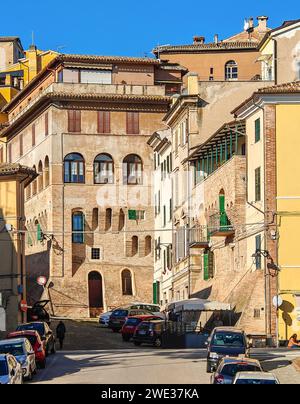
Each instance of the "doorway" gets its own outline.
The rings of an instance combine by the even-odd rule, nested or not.
[[[99,316],[103,311],[103,282],[102,277],[100,273],[94,271],[94,272],[89,273],[88,279],[89,297],[89,306],[90,316],[91,318],[95,318]]]

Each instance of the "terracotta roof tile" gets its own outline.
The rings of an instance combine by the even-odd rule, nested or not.
[[[160,63],[157,59],[151,58],[127,57],[123,56],[107,56],[89,55],[67,54],[63,54],[57,57],[64,62],[104,62],[113,63],[111,62],[128,63],[153,64],[157,65],[158,64]]]
[[[0,166],[0,176],[12,175],[20,173],[30,175],[36,178],[37,174],[35,169],[31,168],[17,164],[1,163]]]
[[[294,82],[286,83],[269,87],[262,88],[257,91],[257,93],[270,94],[290,93],[295,93],[300,92],[300,81],[296,81]]]
[[[241,49],[257,49],[258,45],[258,42],[240,41],[232,41],[234,42],[228,41],[222,41],[224,42],[215,43],[199,44],[166,46],[158,47],[153,50],[154,54],[162,53],[160,54],[171,52],[194,52],[210,50],[218,51],[218,50],[222,51],[226,50]]]

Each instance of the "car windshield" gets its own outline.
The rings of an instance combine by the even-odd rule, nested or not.
[[[138,325],[141,321],[140,319],[135,318],[131,318],[127,320],[126,325],[127,326],[134,326]]]
[[[160,312],[160,308],[159,306],[145,305],[141,308],[143,309],[151,312]]]
[[[128,315],[128,311],[126,310],[117,310],[113,312],[112,316],[117,317],[126,317]]]
[[[260,372],[261,370],[257,365],[245,364],[239,363],[237,364],[230,364],[224,365],[220,373],[225,376],[227,376],[234,377],[237,373],[242,372]]]
[[[8,374],[8,371],[7,364],[6,360],[0,360],[0,376],[4,376]]]
[[[10,344],[6,343],[8,344],[4,344],[0,345],[0,354],[10,354],[14,356],[19,356],[24,355],[24,350],[23,343]]]
[[[38,332],[40,336],[43,336],[44,334],[44,325],[41,323],[33,323],[29,324],[25,324],[18,327],[17,330],[18,331],[34,330]]]
[[[238,380],[237,380],[236,384],[249,385],[274,385],[279,384],[274,380],[268,380],[252,379],[246,380],[248,379],[240,379]]]
[[[218,332],[213,336],[212,345],[215,346],[219,346],[238,347],[244,347],[244,339],[242,334],[229,332]]]

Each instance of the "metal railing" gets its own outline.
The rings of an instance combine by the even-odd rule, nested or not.
[[[209,221],[209,232],[210,234],[218,232],[225,232],[231,231],[235,230],[229,219],[226,213],[227,212],[220,212],[210,216]]]

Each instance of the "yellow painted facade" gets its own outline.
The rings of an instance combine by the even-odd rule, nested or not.
[[[300,259],[299,240],[300,218],[300,195],[299,162],[300,134],[300,105],[277,105],[276,110],[277,185],[277,201],[279,240],[278,245],[278,263],[280,268],[279,281],[279,292],[284,302],[279,311],[279,340],[285,340],[295,333],[300,334]]]

